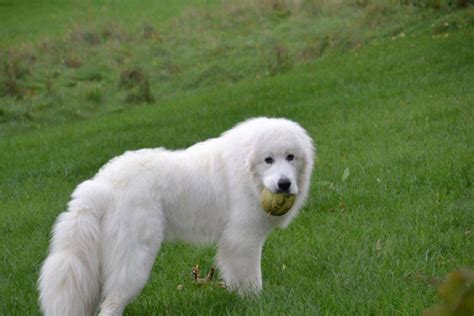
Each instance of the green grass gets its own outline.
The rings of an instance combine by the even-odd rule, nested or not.
[[[238,4],[230,1],[212,5],[213,1],[201,1],[201,6],[186,6],[184,1],[175,2],[171,5],[124,1],[83,3],[67,2],[50,10],[53,4],[37,7],[49,12],[64,11],[64,15],[58,15],[64,22],[36,21],[49,16],[13,6],[11,11],[30,12],[31,18],[26,17],[21,21],[29,21],[36,26],[11,21],[15,14],[10,12],[2,23],[7,37],[27,38],[31,35],[15,29],[24,27],[37,30],[34,40],[14,41],[0,50],[0,134],[31,128],[39,128],[104,115],[146,103],[158,106],[170,99],[196,93],[202,89],[221,85],[230,86],[243,80],[266,78],[287,72],[298,65],[310,63],[329,53],[353,51],[371,43],[375,39],[416,34],[419,29],[433,23],[432,34],[441,34],[474,24],[472,14],[460,14],[455,10],[436,11],[405,5],[396,5],[387,0],[337,2],[314,0],[297,6],[298,1],[265,0],[259,5],[250,0]],[[122,85],[122,77],[134,70],[143,80],[131,80],[132,85]],[[75,18],[76,13],[84,15],[88,12],[86,18]],[[52,35],[43,35],[48,29]],[[100,23],[94,16],[101,16]],[[72,20],[76,23],[65,23]]]
[[[38,313],[36,282],[40,265],[47,253],[49,233],[56,216],[64,210],[71,192],[78,183],[92,176],[109,159],[127,150],[149,147],[181,148],[217,135],[245,118],[261,115],[290,117],[305,126],[315,140],[319,153],[308,203],[289,229],[272,232],[265,246],[262,264],[265,289],[260,297],[248,301],[216,287],[196,288],[191,281],[191,267],[198,262],[204,269],[212,265],[214,249],[193,247],[182,244],[166,244],[159,255],[149,282],[141,294],[126,310],[126,315],[175,314],[215,314],[252,315],[256,314],[329,315],[417,315],[437,302],[436,283],[448,272],[463,266],[473,266],[474,194],[472,183],[474,176],[474,112],[474,58],[474,29],[471,23],[458,22],[472,20],[472,8],[443,16],[432,15],[411,31],[403,29],[405,36],[382,36],[358,49],[330,51],[314,61],[296,63],[283,73],[255,78],[250,76],[230,85],[204,85],[189,93],[177,94],[149,105],[135,106],[85,120],[65,120],[63,124],[35,129],[17,122],[6,127],[0,141],[0,315],[29,315]],[[87,91],[90,102],[99,104],[108,98],[108,88],[102,86]],[[178,284],[184,284],[184,291],[176,290]]]
[[[187,5],[189,1],[181,0],[169,1],[158,6],[155,1],[150,0],[136,1],[110,1],[102,0],[98,1],[90,0],[81,1],[73,0],[37,0],[33,2],[25,0],[18,0],[14,1],[1,1],[0,6],[0,46],[37,41],[47,37],[61,36],[75,25],[88,24],[102,25],[113,20],[127,25],[132,29],[145,21],[158,23],[176,15]],[[194,4],[207,4],[213,2],[206,0],[193,1]]]

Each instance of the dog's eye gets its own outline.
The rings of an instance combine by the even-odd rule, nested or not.
[[[293,156],[295,155],[290,154],[286,157],[287,161],[293,161],[295,157]]]
[[[271,157],[266,157],[264,161],[268,164],[272,164],[274,161],[275,160]]]

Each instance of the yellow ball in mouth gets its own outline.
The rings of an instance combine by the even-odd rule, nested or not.
[[[285,193],[273,193],[265,187],[261,195],[261,205],[267,214],[274,216],[281,216],[287,213],[291,208],[295,204],[296,196],[291,194]]]

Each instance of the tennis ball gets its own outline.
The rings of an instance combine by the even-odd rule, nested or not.
[[[269,190],[264,188],[261,195],[261,205],[265,211],[270,215],[277,216],[281,216],[287,213],[291,208],[294,204],[296,197],[295,195],[284,193],[274,193]]]

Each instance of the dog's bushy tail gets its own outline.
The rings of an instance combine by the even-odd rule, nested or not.
[[[76,189],[68,206],[68,211],[61,214],[54,227],[52,240],[50,248],[50,252],[41,269],[39,282],[40,300],[41,309],[45,315],[94,315],[101,296],[99,251],[100,229],[100,219],[106,206],[108,194],[104,191],[102,186],[92,180],[83,183]]]

